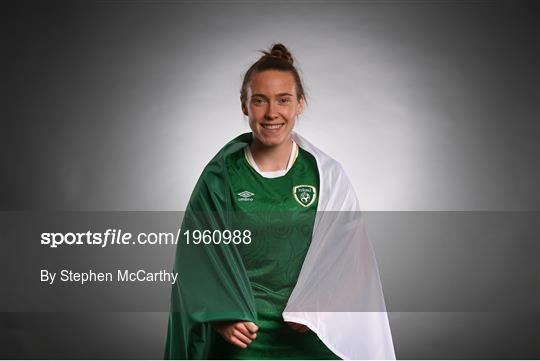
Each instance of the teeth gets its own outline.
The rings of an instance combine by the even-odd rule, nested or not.
[[[271,124],[273,125],[267,124],[262,124],[262,126],[266,129],[277,129],[283,126],[283,124]]]

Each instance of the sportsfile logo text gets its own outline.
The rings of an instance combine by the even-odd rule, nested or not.
[[[85,245],[106,247],[110,245],[175,245],[180,234],[180,228],[176,234],[169,232],[153,232],[147,233],[143,232],[139,233],[134,237],[132,233],[123,231],[122,229],[107,229],[104,233],[91,231],[83,232],[51,233],[41,233],[41,245],[49,246],[51,248],[56,248],[65,245],[69,246],[78,245]]]

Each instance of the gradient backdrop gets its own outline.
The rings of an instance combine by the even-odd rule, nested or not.
[[[2,2],[2,172],[0,192],[1,211],[56,211],[183,210],[202,168],[224,143],[249,128],[240,110],[239,89],[244,71],[274,42],[283,42],[296,58],[307,89],[308,108],[295,129],[344,165],[356,189],[362,206],[373,219],[367,223],[378,258],[398,358],[428,359],[447,358],[539,358],[539,262],[537,216],[539,202],[538,3],[524,1],[253,1],[80,1]],[[0,358],[161,358],[166,330],[167,313],[2,313]],[[502,306],[494,313],[468,309],[405,307],[398,302],[427,282],[440,286],[457,276],[464,281],[473,268],[488,279],[511,272],[529,288],[527,307],[510,310]],[[440,221],[457,214],[499,220],[475,231],[491,230],[493,238],[503,234],[490,227],[506,215],[512,220],[502,244],[479,238],[464,239],[464,224],[479,225],[470,219],[457,224]],[[452,252],[443,251],[442,245],[454,241]],[[412,211],[426,211],[411,223]],[[385,211],[398,219],[392,228]],[[424,225],[441,224],[434,234]],[[432,272],[446,260],[443,271]],[[477,258],[489,251],[490,260]],[[459,264],[466,253],[468,264]],[[168,264],[171,254],[162,255]]]

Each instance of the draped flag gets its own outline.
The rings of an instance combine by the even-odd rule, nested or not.
[[[292,193],[299,205],[309,206],[317,196],[318,202],[311,241],[296,284],[282,314],[283,320],[307,325],[332,352],[343,359],[395,359],[394,349],[377,264],[353,187],[340,164],[325,154],[298,134],[293,132],[293,140],[316,159],[319,176],[319,191],[306,185],[295,188]],[[180,232],[174,267],[179,279],[173,286],[164,359],[204,359],[212,357],[212,346],[219,335],[210,326],[210,322],[243,320],[257,323],[257,311],[251,286],[241,256],[235,244],[190,244],[185,232]],[[233,230],[236,224],[235,215],[231,207],[230,180],[227,172],[225,157],[245,147],[252,139],[252,133],[245,133],[225,145],[205,168],[193,191],[181,226],[182,230]]]

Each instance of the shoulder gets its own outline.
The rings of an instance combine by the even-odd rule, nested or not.
[[[316,162],[318,167],[321,174],[330,179],[336,180],[342,177],[347,177],[343,167],[340,162],[336,160],[314,145],[306,139],[297,133],[293,133],[293,137],[295,141],[299,146],[302,151],[311,155]]]
[[[319,203],[321,210],[359,210],[359,203],[353,186],[341,163],[331,157],[308,141],[297,133],[293,133],[294,141],[303,149],[311,154],[316,160],[320,178],[320,196]]]
[[[204,168],[200,178],[201,179],[223,178],[227,165],[230,161],[238,160],[243,154],[243,148],[251,141],[252,133],[244,133],[233,139],[223,146],[207,164]]]
[[[193,207],[200,204],[206,204],[210,199],[214,203],[222,203],[226,202],[226,198],[228,186],[228,173],[227,171],[228,163],[239,157],[245,146],[251,139],[251,133],[245,133],[235,138],[222,147],[204,168],[197,182],[191,195],[188,207]]]
[[[310,152],[299,146],[298,147],[298,153],[296,161],[301,163],[312,169],[317,170],[318,166],[317,165],[317,161],[314,155],[310,153]]]

